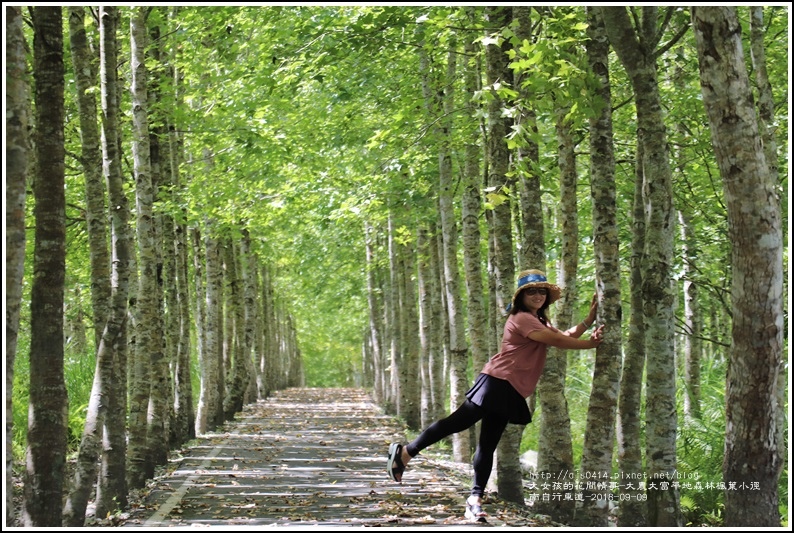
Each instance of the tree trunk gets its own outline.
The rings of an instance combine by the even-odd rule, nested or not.
[[[487,315],[489,319],[488,324],[488,336],[489,354],[498,354],[503,331],[499,331],[499,324],[504,322],[503,312],[498,308],[496,288],[497,284],[495,276],[495,239],[492,231],[491,231],[493,215],[492,209],[486,207],[485,214],[488,231],[487,237],[488,249],[487,271],[488,295],[488,307],[491,311]]]
[[[255,256],[256,264],[256,276],[252,281],[254,286],[255,296],[256,314],[257,318],[254,325],[253,354],[252,360],[253,366],[253,375],[256,397],[257,401],[263,399],[266,395],[264,373],[264,354],[266,350],[265,345],[266,341],[265,337],[266,327],[265,322],[266,318],[263,283],[266,268],[262,263],[258,256]]]
[[[13,414],[12,396],[14,377],[14,366],[19,328],[26,241],[25,226],[26,180],[28,169],[30,146],[28,127],[28,82],[26,74],[26,45],[23,29],[22,8],[17,6],[6,6],[6,105],[5,158],[6,178],[5,207],[6,211],[5,242],[5,284],[6,322],[5,326],[6,382],[5,444],[6,448],[6,507],[5,524],[9,527],[14,526],[15,518],[13,498]]]
[[[251,241],[249,229],[244,229],[240,245],[241,264],[244,265],[243,274],[243,288],[244,306],[242,318],[245,323],[242,330],[244,347],[241,353],[241,362],[245,370],[246,375],[244,379],[246,384],[243,396],[243,404],[249,404],[257,399],[257,391],[253,358],[254,341],[256,333],[256,325],[258,318],[256,297],[257,299],[257,287],[256,280],[258,276],[258,268],[256,256],[251,249]]]
[[[86,414],[85,424],[75,467],[74,480],[68,498],[65,503],[63,525],[67,527],[83,527],[85,520],[86,507],[97,477],[97,462],[101,452],[102,429],[104,425],[107,403],[105,399],[112,374],[113,355],[111,347],[106,343],[102,345],[102,333],[107,324],[117,336],[121,323],[109,321],[111,288],[110,271],[110,256],[107,244],[105,196],[102,172],[102,158],[98,127],[96,98],[90,90],[96,83],[96,70],[93,66],[85,28],[85,8],[81,6],[69,7],[70,41],[76,84],[81,136],[81,161],[85,179],[87,228],[90,254],[92,299],[95,344],[97,351],[94,380]]]
[[[514,81],[514,88],[518,91],[521,111],[517,118],[516,126],[520,128],[521,133],[516,154],[516,167],[519,178],[520,248],[518,261],[521,269],[531,268],[546,269],[545,228],[541,195],[541,183],[540,176],[535,169],[540,157],[539,145],[531,136],[537,133],[537,120],[533,102],[536,97],[525,85],[524,78],[529,73],[519,73]],[[570,423],[564,392],[564,378],[566,363],[564,356],[556,357],[552,355],[548,358],[535,395],[528,399],[530,412],[534,411],[536,399],[547,408],[541,410],[540,419],[535,422],[539,425],[538,468],[547,473],[553,467],[555,477],[561,470],[551,465],[572,466],[572,446],[570,432]],[[516,36],[520,42],[527,40],[533,41],[531,14],[529,6],[513,7]],[[572,515],[572,506],[570,512],[557,508],[556,501],[546,505],[541,501],[535,504],[558,516]]]
[[[496,311],[501,317],[497,329],[500,338],[505,319],[506,306],[511,301],[515,282],[511,214],[509,196],[510,184],[507,177],[510,160],[506,140],[510,125],[508,120],[503,115],[504,102],[495,89],[495,83],[508,84],[512,77],[507,65],[507,41],[500,37],[499,45],[491,43],[486,48],[487,80],[488,85],[487,89],[493,92],[488,108],[487,136],[488,166],[488,190],[494,191],[491,196],[493,207],[490,223],[494,242],[494,272],[496,283],[497,307]],[[492,27],[498,30],[507,27],[511,20],[510,8],[499,6],[486,8],[486,14]]]
[[[420,426],[425,427],[434,421],[435,413],[432,412],[433,387],[432,376],[432,360],[437,348],[434,343],[433,329],[439,326],[434,323],[431,308],[431,298],[434,296],[430,288],[435,273],[430,269],[430,254],[436,252],[430,248],[436,244],[428,238],[429,230],[425,227],[419,229],[417,236],[417,283],[419,307],[419,355],[421,384],[420,401]]]
[[[777,189],[779,181],[778,149],[775,134],[775,108],[772,87],[767,73],[764,40],[765,30],[763,16],[764,6],[750,6],[751,55],[758,91],[758,122],[759,132],[762,138],[765,157],[771,180]],[[786,444],[787,411],[786,407],[788,387],[787,381],[788,373],[785,367],[785,361],[781,359],[781,367],[778,374],[778,412],[777,417],[779,454],[782,462],[782,469],[787,468],[788,452]]]
[[[172,446],[177,447],[195,437],[195,417],[191,373],[191,294],[189,281],[188,230],[186,223],[186,209],[182,208],[179,222],[170,217],[174,227],[175,264],[176,278],[176,294],[179,320],[177,342],[173,372],[174,380],[174,425]],[[171,181],[174,191],[179,191],[183,188],[180,169],[184,154],[184,149],[180,132],[182,127],[175,116],[173,122],[169,122],[168,138],[170,159]],[[182,77],[179,69],[173,68],[171,71],[176,107],[183,105],[181,86]]]
[[[190,231],[193,253],[193,273],[195,289],[195,324],[197,343],[197,357],[199,364],[199,376],[201,385],[196,410],[195,426],[194,433],[199,436],[208,430],[208,413],[206,404],[209,392],[206,388],[210,385],[205,382],[205,371],[209,371],[207,357],[207,335],[208,331],[206,313],[205,267],[206,257],[202,244],[200,230],[194,226]]]
[[[174,405],[176,376],[171,373],[176,370],[180,328],[180,314],[176,281],[176,268],[175,227],[173,216],[165,209],[155,209],[155,225],[157,238],[155,242],[158,275],[157,286],[158,306],[161,318],[160,324],[162,355],[154,369],[158,386],[156,393],[163,396],[161,407],[163,411],[160,424],[164,433],[164,437],[152,436],[159,441],[151,444],[155,447],[163,449],[166,456],[169,448],[175,447],[175,442],[181,440],[177,433]],[[171,88],[174,84],[170,78],[164,39],[161,34],[161,25],[166,23],[168,15],[162,8],[154,8],[160,12],[149,28],[150,45],[147,57],[155,67],[152,71],[148,94],[148,108],[152,116],[150,132],[150,147],[154,200],[167,205],[168,198],[174,190],[172,145],[169,131],[171,118],[165,109],[165,100],[169,95],[163,95],[163,87]]]
[[[461,224],[465,280],[467,295],[468,334],[474,371],[479,372],[489,358],[487,339],[487,319],[483,278],[481,251],[482,237],[480,227],[480,218],[482,214],[480,160],[480,149],[477,144],[479,133],[479,124],[472,119],[466,131],[464,148],[463,191],[461,206]],[[464,56],[469,58],[463,67],[467,110],[470,116],[474,117],[479,109],[474,99],[474,95],[480,88],[480,70],[476,62],[476,42],[466,39],[464,49]]]
[[[642,313],[642,268],[645,239],[645,228],[644,207],[642,201],[643,165],[642,144],[638,141],[635,165],[636,171],[634,198],[632,214],[632,231],[630,275],[630,303],[631,313],[618,401],[617,432],[618,468],[629,479],[640,479],[644,474],[641,441],[641,411],[643,375],[645,363],[645,326]],[[647,525],[647,508],[645,492],[640,483],[622,483],[620,488],[623,499],[618,509],[618,525],[628,527],[641,527]]]
[[[415,274],[414,258],[416,254],[413,235],[408,234],[405,242],[399,245],[401,249],[398,255],[399,261],[401,291],[402,297],[400,304],[402,351],[403,356],[400,368],[401,391],[400,414],[409,429],[419,430],[421,421],[420,404],[421,404],[419,348],[419,339],[416,290],[414,282]]]
[[[454,209],[454,192],[452,170],[451,147],[452,121],[447,110],[454,106],[453,82],[456,65],[454,51],[455,45],[454,38],[450,43],[446,74],[439,80],[432,77],[432,67],[427,51],[429,44],[425,42],[424,27],[418,27],[420,73],[422,77],[422,90],[429,120],[435,122],[434,132],[438,154],[439,173],[438,192],[442,239],[442,254],[444,287],[449,327],[450,374],[450,407],[453,411],[464,401],[469,382],[467,374],[468,358],[462,310],[458,261],[458,232]],[[454,461],[468,462],[470,455],[469,432],[461,432],[451,436]]]
[[[205,290],[201,297],[207,299],[204,306],[205,314],[206,341],[200,362],[201,374],[201,382],[197,421],[201,423],[201,427],[197,426],[196,430],[197,434],[204,434],[213,430],[223,423],[222,394],[224,383],[222,352],[222,283],[223,277],[220,253],[220,246],[218,240],[206,235],[204,239],[205,257]],[[208,227],[207,234],[212,230]]]
[[[429,309],[432,327],[430,331],[432,349],[430,355],[429,367],[431,394],[429,417],[430,422],[440,419],[446,415],[447,385],[447,379],[445,349],[448,329],[446,320],[444,292],[442,285],[442,268],[440,256],[441,246],[440,226],[437,219],[432,226],[428,244],[429,266],[429,290],[430,294],[429,303]]]
[[[228,239],[225,253],[226,275],[226,284],[229,290],[228,297],[227,320],[232,320],[232,332],[233,342],[230,340],[232,361],[231,373],[227,382],[228,386],[224,403],[224,416],[226,420],[232,420],[235,414],[242,410],[244,403],[244,398],[248,383],[249,369],[245,360],[248,355],[248,348],[245,331],[246,325],[245,315],[244,284],[242,265],[245,260],[240,253],[240,245],[232,239]]]
[[[454,84],[457,68],[457,39],[452,35],[449,40],[445,75],[442,79],[443,89],[439,137],[439,212],[441,220],[443,273],[449,329],[449,341],[450,409],[455,410],[465,399],[465,393],[469,386],[468,378],[469,354],[465,333],[464,308],[461,296],[458,255],[458,230],[455,213],[455,191],[452,160],[453,113],[455,113]],[[473,431],[466,431],[452,435],[453,459],[460,462],[468,462],[471,456]]]
[[[158,76],[151,76],[146,68],[142,68],[142,76],[144,83],[149,82],[150,88],[147,93],[146,121],[153,124],[149,128],[150,164],[152,191],[152,206],[154,277],[154,302],[158,318],[155,322],[155,349],[150,356],[153,377],[148,419],[148,446],[152,451],[152,460],[157,467],[167,463],[170,444],[170,424],[173,418],[173,381],[171,375],[172,358],[167,348],[165,327],[169,324],[162,318],[167,316],[164,291],[163,226],[164,210],[154,203],[161,204],[160,190],[164,171],[168,172],[169,159],[167,138],[165,126],[168,118],[160,111],[164,105],[161,86],[171,87],[170,81]],[[163,63],[160,48],[163,42],[158,21],[149,28],[152,43],[143,60],[151,60],[157,67]],[[144,36],[146,28],[146,16],[142,14],[140,19],[144,24]],[[153,115],[153,120],[148,118],[149,113]],[[146,7],[147,12],[152,8]]]
[[[549,354],[538,387],[541,409],[541,425],[539,437],[538,470],[541,476],[559,483],[570,483],[574,470],[570,415],[565,394],[565,380],[567,372],[567,355],[565,350],[549,347]],[[570,126],[562,119],[568,112],[567,107],[557,110],[558,117],[556,126],[559,151],[558,157],[560,172],[560,199],[557,217],[561,230],[561,248],[557,282],[563,289],[563,296],[556,305],[555,320],[557,327],[567,330],[573,321],[573,311],[578,294],[576,273],[578,269],[579,237],[576,191],[577,179],[575,156],[575,146]],[[563,485],[560,490],[554,492],[562,495],[562,499],[538,500],[534,504],[540,511],[563,523],[570,523],[574,516],[574,501],[572,497],[572,485]],[[532,212],[538,213],[542,208],[539,202]],[[541,483],[541,490],[548,495],[548,489],[544,489]]]
[[[269,342],[269,326],[271,319],[267,290],[268,276],[268,266],[260,264],[259,272],[260,276],[257,283],[258,287],[259,303],[258,313],[261,318],[258,322],[260,326],[259,334],[257,340],[257,357],[255,361],[255,369],[257,378],[257,393],[259,399],[263,399],[269,396],[270,392],[270,383],[268,379],[268,368],[269,362],[264,355],[270,353]]]
[[[588,486],[587,473],[605,473],[611,477],[615,439],[615,424],[622,363],[622,319],[620,277],[620,265],[614,156],[613,151],[611,88],[608,67],[608,45],[602,21],[593,21],[591,16],[589,26],[588,57],[591,69],[601,80],[596,96],[602,103],[600,115],[590,119],[591,193],[593,209],[594,250],[599,304],[597,322],[606,326],[604,342],[597,348],[592,388],[588,409],[584,444],[580,471],[584,474],[585,487],[583,506],[577,509],[575,524],[596,527],[608,527],[610,510],[607,504],[611,492],[608,484],[597,485],[594,491]]]
[[[743,54],[740,25],[734,7],[694,7],[691,12],[697,46],[703,98],[710,125],[713,145],[722,178],[728,213],[730,240],[733,246],[731,300],[733,312],[732,343],[730,351],[726,388],[726,429],[723,475],[727,488],[725,492],[725,525],[731,527],[780,527],[778,481],[782,464],[778,451],[777,404],[778,375],[783,344],[783,246],[779,202],[764,154]]]
[[[177,446],[195,437],[195,416],[191,375],[191,322],[190,309],[191,303],[189,279],[188,230],[185,224],[181,223],[176,225],[176,251],[177,289],[179,312],[179,342],[176,355],[176,363],[174,371],[175,387],[175,396],[174,409],[178,439],[173,442],[173,446]]]
[[[520,110],[515,126],[519,128],[521,132],[516,153],[516,165],[519,178],[520,218],[521,223],[519,261],[520,269],[537,268],[545,271],[546,256],[544,219],[542,215],[541,184],[541,177],[536,169],[540,158],[540,149],[538,143],[532,136],[538,134],[537,119],[533,102],[538,98],[524,87],[524,76],[530,76],[531,72],[524,72],[516,75],[513,85],[519,94]],[[517,24],[515,26],[516,37],[521,43],[525,40],[533,41],[538,38],[531,33],[532,23],[530,17],[531,5],[513,7],[513,17]]]
[[[35,122],[35,152],[37,169],[33,183],[35,227],[34,257],[30,312],[31,339],[30,344],[30,381],[27,444],[27,468],[24,487],[24,507],[23,522],[25,527],[59,527],[62,519],[66,448],[68,400],[64,375],[64,319],[63,315],[66,245],[65,225],[64,66],[62,7],[32,7],[31,11],[34,36]]]
[[[779,178],[778,165],[778,151],[775,133],[775,106],[772,87],[767,72],[764,39],[765,32],[763,16],[764,6],[753,5],[749,7],[750,12],[751,52],[752,63],[758,94],[758,129],[763,142],[763,147],[767,165],[770,175],[770,180],[777,186]]]
[[[391,414],[399,414],[401,395],[399,375],[402,362],[402,343],[400,338],[401,308],[400,303],[401,299],[399,277],[399,262],[398,257],[399,247],[396,243],[396,230],[393,209],[390,207],[388,217],[388,242],[389,270],[388,297],[386,302],[388,331],[390,346],[390,368],[389,401],[387,401],[387,412]]]
[[[692,418],[700,418],[700,380],[700,371],[702,346],[701,335],[701,323],[697,285],[694,279],[697,273],[694,265],[698,265],[698,251],[690,217],[682,208],[679,212],[679,225],[681,230],[682,252],[682,260],[684,271],[683,291],[684,301],[684,339],[683,354],[684,376],[684,396],[683,407],[685,416]]]
[[[222,364],[224,380],[223,389],[219,392],[222,405],[222,421],[228,420],[226,409],[232,384],[234,380],[233,372],[234,354],[236,343],[236,335],[235,331],[236,313],[234,309],[233,295],[236,291],[236,279],[236,268],[232,265],[236,262],[228,256],[233,250],[232,241],[228,235],[219,239],[221,268],[222,272],[220,321],[221,325],[221,342]]]
[[[84,21],[86,14],[84,6],[71,6],[69,10],[70,41],[80,123],[81,151],[80,161],[85,177],[86,217],[90,255],[91,275],[91,290],[95,346],[98,347],[104,326],[103,317],[109,316],[110,294],[110,256],[107,243],[107,215],[105,193],[102,171],[102,156],[97,117],[97,104],[95,96],[91,89],[97,84],[97,71],[89,44]]]
[[[488,107],[488,150],[489,172],[488,186],[498,198],[493,209],[491,230],[494,238],[494,266],[496,285],[496,312],[499,316],[498,329],[502,331],[505,321],[505,310],[512,297],[515,281],[515,272],[513,248],[510,193],[512,186],[507,177],[509,166],[509,155],[506,141],[510,126],[509,119],[503,116],[504,102],[495,90],[497,84],[511,86],[512,74],[507,65],[507,49],[510,44],[499,35],[499,44],[489,44],[486,48],[486,65],[488,90],[494,91]],[[523,487],[519,462],[519,447],[523,426],[508,425],[497,448],[496,475],[499,496],[506,500],[523,504]],[[509,26],[512,18],[510,6],[488,7],[485,12],[492,29],[497,32]]]
[[[268,397],[272,391],[276,389],[276,364],[278,347],[276,337],[276,313],[270,268],[265,264],[262,269],[262,283],[261,288],[263,304],[262,308],[264,329],[264,348],[261,352],[258,371],[262,374],[263,389],[259,389],[263,397]]]
[[[132,146],[136,187],[136,225],[139,255],[139,266],[137,304],[139,318],[136,329],[135,357],[132,374],[130,414],[129,467],[130,488],[142,488],[147,480],[154,476],[155,466],[167,463],[167,380],[162,371],[163,353],[162,311],[160,302],[161,278],[157,253],[157,232],[154,215],[155,188],[153,174],[148,114],[147,71],[145,64],[146,28],[147,7],[135,9],[130,19],[131,50],[133,139]]]
[[[178,391],[180,378],[178,374],[181,369],[179,358],[179,349],[181,341],[181,312],[178,279],[180,275],[178,271],[178,260],[176,226],[173,216],[166,213],[159,213],[162,240],[162,292],[164,308],[164,360],[167,364],[168,376],[168,438],[169,447],[174,448],[186,440],[187,427],[184,413],[178,413],[179,409],[185,410],[180,396],[185,390]],[[161,189],[161,194],[170,194],[174,187],[172,177],[170,153],[168,158],[162,158],[163,162],[168,161],[166,170],[161,175],[167,178]],[[170,151],[170,142],[164,145]]]
[[[697,280],[699,259],[696,230],[693,226],[691,208],[687,205],[682,205],[678,210],[679,235],[681,246],[681,261],[683,273],[683,330],[681,352],[678,362],[683,371],[683,410],[686,421],[700,418],[701,384],[700,368],[702,357],[702,322],[698,294],[698,286]],[[682,175],[686,175],[686,158],[679,143],[673,143],[674,147],[673,159],[677,162],[677,171]],[[672,80],[676,90],[686,91],[686,83],[683,68],[679,66],[673,71]],[[686,126],[683,122],[678,124],[677,129],[679,134],[685,137],[689,134]]]
[[[647,379],[646,419],[646,457],[648,472],[648,504],[650,525],[676,527],[682,525],[678,486],[672,484],[676,469],[676,439],[677,431],[673,308],[675,300],[672,282],[674,224],[672,205],[672,175],[670,167],[666,131],[658,87],[654,49],[657,42],[657,8],[649,6],[642,8],[642,18],[638,17],[640,27],[634,30],[625,7],[601,7],[610,41],[631,80],[635,95],[638,137],[643,146],[644,197],[646,218],[646,245],[643,268],[643,309],[646,323]],[[664,483],[668,490],[659,489]]]
[[[128,350],[127,327],[131,256],[132,252],[129,207],[124,185],[120,161],[118,79],[116,68],[118,61],[117,46],[118,8],[108,7],[99,10],[100,40],[100,78],[101,84],[103,171],[107,183],[111,233],[111,315],[103,333],[103,340],[97,351],[110,350],[107,355],[97,356],[108,366],[103,370],[109,377],[105,390],[107,409],[104,424],[103,448],[96,497],[96,516],[105,516],[127,506],[128,490],[126,471],[127,447],[127,356]]]
[[[381,304],[378,294],[382,294],[382,289],[377,282],[377,266],[375,258],[377,234],[372,226],[366,221],[365,231],[366,262],[369,327],[368,336],[372,352],[374,378],[373,385],[373,395],[375,402],[383,406],[386,392],[384,364],[382,347],[383,343],[383,325]]]

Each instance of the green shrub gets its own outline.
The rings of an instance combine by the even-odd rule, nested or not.
[[[74,354],[67,353],[64,364],[64,377],[68,396],[67,443],[67,456],[78,449],[84,428],[87,407],[93,383],[95,358],[92,346],[90,346],[85,348],[86,353]],[[20,339],[14,367],[14,383],[12,392],[13,412],[12,449],[15,466],[23,465],[25,460],[30,379],[29,343],[27,339]]]

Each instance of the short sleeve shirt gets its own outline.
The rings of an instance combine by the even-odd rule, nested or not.
[[[520,312],[509,315],[505,325],[500,352],[493,356],[483,367],[481,372],[507,381],[525,398],[529,397],[535,390],[536,386],[544,367],[547,353],[547,345],[533,340],[527,336],[532,332],[552,327],[543,324],[539,318],[528,312]]]

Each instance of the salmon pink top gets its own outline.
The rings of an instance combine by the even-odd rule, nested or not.
[[[529,333],[547,328],[557,330],[552,326],[543,324],[538,317],[528,312],[521,312],[507,316],[500,352],[493,356],[483,367],[482,372],[491,376],[508,381],[522,397],[527,398],[534,392],[545,364],[547,352],[547,345],[528,338]]]

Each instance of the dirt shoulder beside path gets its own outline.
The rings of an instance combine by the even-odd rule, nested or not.
[[[248,406],[218,432],[198,439],[171,462],[167,472],[152,480],[121,525],[129,527],[272,526],[474,526],[463,518],[463,502],[468,493],[469,473],[464,465],[443,462],[419,456],[412,462],[401,483],[390,481],[385,469],[389,442],[405,440],[404,429],[391,417],[384,415],[361,389],[305,389],[282,390],[266,400]],[[528,510],[490,499],[485,508],[491,515],[488,526],[548,526],[553,524],[533,518]]]

